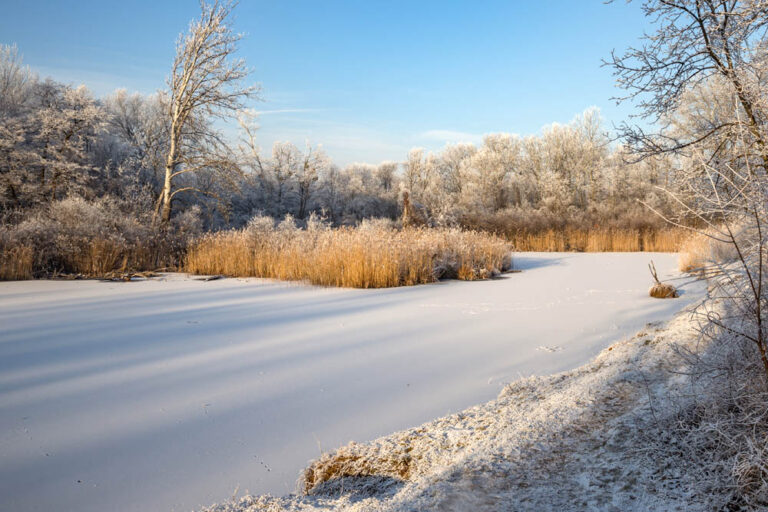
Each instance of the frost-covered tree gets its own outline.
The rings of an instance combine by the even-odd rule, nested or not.
[[[473,156],[470,162],[463,191],[462,200],[476,211],[485,212],[493,212],[510,205],[509,198],[510,184],[513,178],[520,154],[520,139],[507,134],[487,135],[483,140],[483,144]]]
[[[3,122],[0,128],[0,178],[5,193],[4,204],[7,208],[21,208],[52,201],[72,194],[89,195],[99,170],[93,165],[91,151],[103,127],[104,112],[84,86],[74,88],[56,83],[51,80],[39,81],[34,80],[23,86],[24,101],[8,107],[2,117]]]
[[[104,111],[92,98],[89,91],[83,86],[75,88],[63,87],[49,81],[39,84],[39,97],[42,103],[41,108],[36,111],[34,121],[40,129],[35,135],[36,144],[41,148],[39,171],[41,190],[53,200],[67,195],[75,191],[81,191],[91,177],[92,168],[87,153],[99,130],[103,127]]]
[[[167,98],[162,92],[147,96],[136,93],[130,94],[123,90],[118,90],[103,100],[109,134],[101,142],[101,150],[97,156],[99,164],[113,171],[105,185],[111,194],[136,199],[137,194],[148,193],[158,201],[162,198],[161,189],[165,159],[168,147],[167,104]]]
[[[179,38],[168,84],[168,109],[169,138],[160,206],[161,212],[160,217],[164,224],[170,220],[173,200],[177,194],[188,191],[202,192],[192,181],[176,187],[179,176],[193,174],[205,169],[210,171],[227,172],[235,169],[225,139],[213,126],[212,120],[232,118],[245,108],[245,101],[256,96],[258,88],[244,83],[250,73],[243,60],[233,58],[242,35],[232,32],[231,15],[235,3],[228,0],[208,4],[202,0],[200,18],[192,22],[186,34]]]
[[[302,156],[298,148],[293,144],[289,142],[276,142],[272,148],[272,157],[268,167],[268,175],[273,184],[274,196],[273,198],[274,206],[278,212],[287,212],[286,209],[291,207],[292,194],[295,182],[295,177],[298,171],[302,161]]]
[[[711,138],[734,138],[741,125],[749,127],[747,143],[754,146],[762,161],[761,166],[768,164],[768,141],[764,130],[766,89],[764,85],[768,19],[768,2],[762,0],[644,0],[641,5],[646,15],[655,21],[655,31],[645,35],[643,45],[612,56],[608,62],[613,68],[620,84],[628,93],[623,99],[633,99],[641,109],[644,117],[661,123],[660,129],[649,132],[641,127],[625,124],[622,131],[636,154],[642,157],[668,152],[678,152]],[[679,109],[685,97],[692,89],[706,83],[713,77],[733,94],[734,106],[730,115],[699,125],[698,129],[687,132],[669,130],[669,120]]]
[[[330,160],[321,147],[313,148],[308,142],[306,149],[302,156],[301,162],[297,169],[296,177],[298,200],[298,206],[296,217],[302,220],[308,215],[308,210],[310,206],[310,201],[315,191],[316,184],[322,174],[328,169],[331,164]]]
[[[473,156],[477,153],[477,149],[473,144],[462,143],[464,144],[448,145],[439,153],[438,172],[443,185],[443,191],[448,200],[456,203],[462,195],[462,193],[471,172],[471,163]]]
[[[419,203],[425,203],[433,181],[434,168],[433,161],[429,154],[425,154],[424,148],[414,148],[409,152],[407,160],[404,164],[403,169],[403,186],[405,190],[409,192],[412,201]]]
[[[31,85],[37,79],[26,65],[25,66],[16,46],[0,45],[0,118],[10,117],[19,112],[29,100]]]
[[[24,65],[16,47],[0,45],[0,184],[3,188],[1,197],[3,209],[24,206],[26,197],[31,195],[23,188],[27,188],[26,176],[28,167],[37,159],[37,154],[26,145],[27,117],[31,108],[30,100],[35,77]]]
[[[669,153],[679,157],[676,175],[677,190],[666,190],[683,208],[686,216],[697,220],[705,235],[732,250],[731,261],[710,260],[715,297],[728,307],[726,316],[708,311],[704,323],[718,340],[740,339],[755,345],[768,383],[768,328],[767,323],[768,285],[766,261],[768,210],[768,66],[768,3],[764,0],[646,0],[643,4],[644,11],[656,21],[656,31],[645,36],[646,45],[611,60],[620,82],[638,102],[646,116],[660,120],[659,128],[651,133],[637,128],[625,127],[625,136],[640,157]],[[662,213],[670,222],[683,223]]]

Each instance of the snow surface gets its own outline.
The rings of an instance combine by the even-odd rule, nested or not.
[[[686,458],[691,454],[679,450],[681,440],[673,427],[685,402],[692,406],[684,353],[705,354],[711,345],[697,333],[698,320],[692,305],[668,323],[652,322],[630,339],[613,344],[584,366],[549,376],[522,378],[506,386],[495,400],[364,444],[351,443],[315,460],[302,475],[301,492],[281,497],[247,495],[207,508],[203,512],[323,512],[506,511],[525,512],[556,511],[635,512],[704,512],[727,509],[735,503],[718,494],[734,484],[730,481],[718,482],[713,489],[710,475],[702,477],[701,465]]]
[[[505,383],[530,375],[546,375],[575,367],[589,361],[612,342],[634,334],[649,322],[666,319],[704,295],[703,283],[684,284],[680,300],[655,300],[646,295],[651,282],[646,263],[653,258],[662,278],[675,274],[675,254],[624,253],[601,254],[527,253],[516,256],[515,267],[524,271],[486,282],[445,282],[423,286],[382,290],[328,289],[253,279],[224,279],[205,282],[177,274],[141,282],[43,281],[0,283],[0,510],[189,510],[228,498],[236,489],[279,495],[294,491],[296,478],[309,461],[350,441],[368,441],[496,397]]]

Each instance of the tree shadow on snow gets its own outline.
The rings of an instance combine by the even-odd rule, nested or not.
[[[558,265],[561,264],[562,258],[535,256],[520,256],[516,254],[513,257],[513,270],[528,270]]]

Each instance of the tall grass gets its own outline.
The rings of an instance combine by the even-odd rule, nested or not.
[[[735,260],[738,257],[735,246],[712,237],[717,235],[711,230],[691,233],[682,244],[678,258],[678,266],[680,271],[709,275],[715,271],[715,267]],[[736,235],[738,242],[742,241],[743,236],[737,231]]]
[[[56,275],[78,275],[88,277],[103,277],[124,272],[154,270],[161,268],[174,267],[180,258],[180,250],[175,250],[166,243],[127,243],[106,238],[97,238],[90,240],[83,240],[75,245],[69,244],[65,247],[37,248],[23,243],[15,244],[0,244],[0,281],[9,280],[23,280]]]
[[[0,247],[0,277],[0,281],[5,280],[20,280],[31,279],[33,276],[33,271],[34,253],[32,247],[22,245],[4,248]]]
[[[307,229],[299,229],[285,223],[275,228],[269,220],[251,223],[248,228],[223,232],[202,237],[190,246],[186,255],[184,268],[191,273],[274,278],[283,280],[304,281],[317,285],[362,288],[376,288],[412,285],[433,282],[442,278],[473,280],[487,278],[510,267],[510,245],[500,238],[483,233],[453,229],[412,228],[399,230],[374,224],[334,229],[312,223]]]
[[[507,234],[516,251],[564,252],[569,251],[592,252],[677,252],[687,237],[685,230],[672,228],[655,230],[641,229],[602,228],[590,229],[565,228],[563,229],[552,229],[534,232],[523,231]]]

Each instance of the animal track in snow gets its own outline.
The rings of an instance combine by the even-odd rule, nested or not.
[[[552,353],[559,352],[565,349],[559,346],[539,346],[536,350]]]

